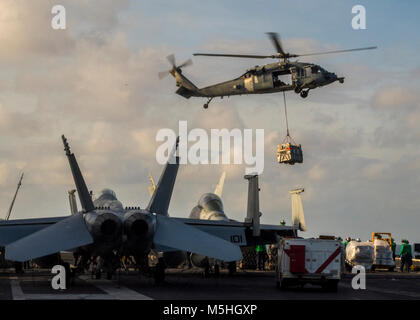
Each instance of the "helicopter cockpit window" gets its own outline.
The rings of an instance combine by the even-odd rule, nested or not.
[[[320,73],[321,71],[319,67],[315,66],[314,65],[311,69],[311,70],[313,74]]]

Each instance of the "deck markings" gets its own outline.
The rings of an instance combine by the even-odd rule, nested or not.
[[[110,280],[93,280],[88,276],[79,276],[80,279],[96,287],[105,292],[104,294],[100,294],[96,293],[92,294],[86,293],[65,293],[65,290],[54,293],[35,293],[25,294],[22,289],[18,277],[13,276],[9,277],[10,281],[12,298],[14,300],[152,300],[152,298],[139,293],[124,286],[119,285]]]
[[[119,300],[153,300],[152,298],[137,292],[126,287],[118,284],[110,280],[92,280],[88,275],[82,275],[78,277],[85,281],[90,284],[91,284],[105,292],[109,295],[114,299]]]
[[[14,300],[25,300],[25,296],[22,290],[17,277],[9,277],[9,279],[11,279],[10,283],[11,287],[11,292],[13,301]]]

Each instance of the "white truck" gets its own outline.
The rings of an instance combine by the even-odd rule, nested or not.
[[[341,266],[342,246],[340,241],[331,239],[317,239],[313,238],[309,239],[289,238],[281,240],[278,246],[278,258],[276,266],[276,275],[277,287],[283,289],[289,286],[295,285],[299,285],[303,286],[307,283],[321,285],[324,290],[333,291],[337,291],[338,283],[341,278]]]

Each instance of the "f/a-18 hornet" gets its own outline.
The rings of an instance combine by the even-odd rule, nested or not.
[[[0,245],[5,246],[5,259],[13,261],[25,261],[54,254],[61,251],[74,251],[80,258],[78,263],[82,266],[93,258],[100,257],[105,265],[113,265],[118,256],[125,255],[131,255],[140,260],[147,255],[152,247],[160,251],[180,250],[199,253],[210,256],[226,261],[233,261],[241,258],[241,252],[238,246],[218,237],[202,231],[177,219],[168,217],[167,212],[178,169],[177,161],[172,162],[176,164],[167,164],[157,185],[156,190],[148,205],[145,209],[135,208],[124,208],[112,191],[104,192],[97,200],[93,201],[74,155],[70,150],[67,141],[63,135],[63,141],[78,194],[82,210],[68,217],[46,218],[19,220],[11,220],[0,223]],[[171,156],[176,156],[174,151]]]

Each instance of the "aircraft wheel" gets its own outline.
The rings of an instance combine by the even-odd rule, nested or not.
[[[297,87],[294,89],[295,93],[299,94],[302,90],[302,88],[301,87]]]
[[[155,281],[156,284],[160,284],[164,282],[165,278],[165,266],[163,262],[161,261],[159,261],[156,265],[154,273],[154,277]]]
[[[236,273],[236,262],[230,262],[228,265],[229,276],[230,275],[232,275]]]
[[[209,105],[207,104],[209,103],[207,103],[203,105],[204,109],[207,109]]]
[[[343,84],[344,83],[344,79],[341,79],[340,78],[339,83]]]
[[[302,91],[301,90],[300,95],[302,98],[306,98],[308,95],[308,90],[306,91]]]
[[[210,273],[210,269],[209,265],[206,265],[204,268],[204,277],[207,278],[209,277]]]

